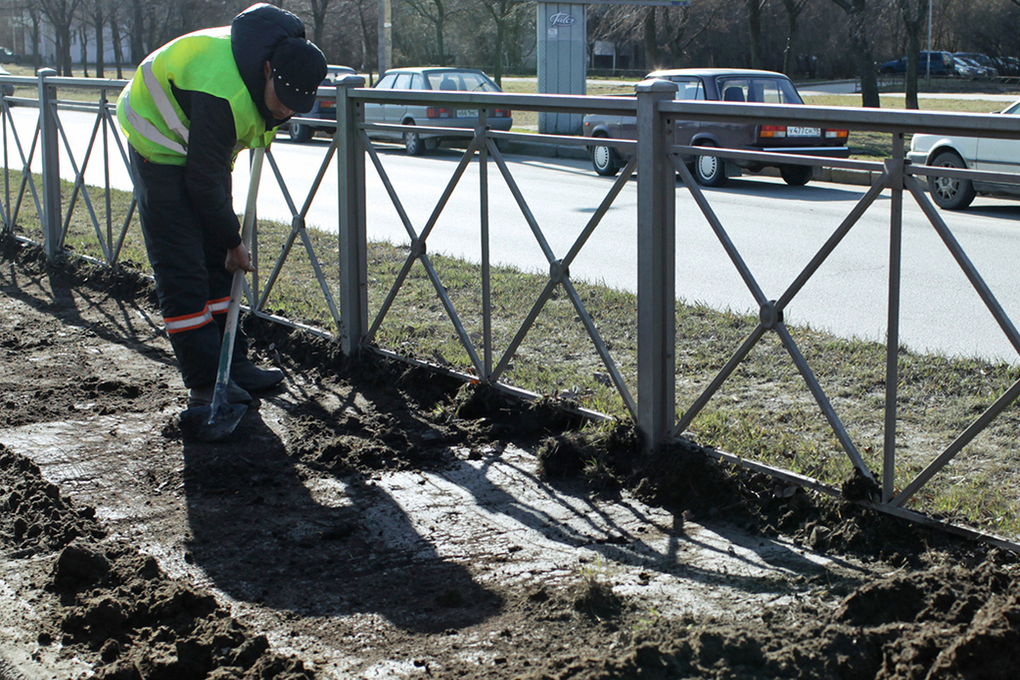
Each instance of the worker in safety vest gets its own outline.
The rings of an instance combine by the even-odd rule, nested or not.
[[[177,38],[146,57],[117,102],[117,117],[130,145],[131,169],[142,229],[165,324],[186,387],[190,389],[189,407],[208,405],[212,400],[233,270],[253,271],[249,252],[241,241],[239,220],[233,209],[230,172],[240,150],[269,146],[277,128],[295,114],[310,111],[327,68],[323,53],[304,37],[304,25],[295,14],[261,2],[240,13],[229,26],[197,31]],[[257,368],[247,357],[247,340],[238,328],[227,398],[229,402],[251,403],[250,391],[272,388],[284,378],[281,370]]]

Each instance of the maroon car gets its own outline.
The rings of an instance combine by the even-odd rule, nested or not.
[[[848,131],[806,126],[763,125],[690,121],[678,121],[676,129],[677,145],[710,146],[760,152],[778,152],[805,155],[845,158],[850,154],[847,145]],[[674,69],[651,72],[645,79],[668,79],[678,85],[677,99],[800,105],[804,103],[791,80],[783,74],[769,71],[738,69]],[[812,177],[814,167],[777,161],[773,163],[693,155],[684,158],[699,183],[706,186],[721,186],[728,177],[739,176],[742,170],[757,172],[768,166],[777,167],[787,184],[797,186],[805,185]],[[630,116],[604,116],[591,114],[584,117],[583,133],[586,137],[636,139],[636,119]],[[615,176],[626,160],[618,149],[598,144],[590,148],[594,170],[600,175]]]

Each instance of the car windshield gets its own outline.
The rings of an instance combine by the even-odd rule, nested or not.
[[[471,72],[436,72],[427,74],[430,88],[434,90],[465,91],[500,92],[499,88],[483,74]]]
[[[724,101],[789,104],[803,104],[802,100],[791,82],[786,79],[758,77],[740,77],[738,78],[719,78],[718,83],[718,89]]]

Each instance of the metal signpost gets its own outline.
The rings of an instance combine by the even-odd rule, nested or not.
[[[537,23],[538,87],[540,93],[586,95],[586,80],[589,57],[587,47],[586,24],[586,6],[590,4],[614,4],[644,6],[682,7],[690,5],[690,0],[586,0],[582,3],[537,2]],[[541,113],[539,117],[539,132],[545,134],[559,134],[576,135],[581,133],[582,116],[577,114]]]

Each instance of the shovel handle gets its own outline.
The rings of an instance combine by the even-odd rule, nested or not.
[[[229,382],[240,303],[242,295],[245,271],[237,268],[233,275],[230,297],[218,367],[217,379],[214,389],[209,423],[213,422],[226,402],[227,386]],[[265,148],[255,148],[252,163],[245,212],[243,217],[241,238],[244,245],[249,248],[255,220],[255,207]]]

